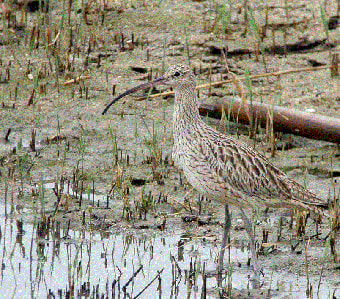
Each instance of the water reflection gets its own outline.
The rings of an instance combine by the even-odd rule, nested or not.
[[[72,298],[200,298],[202,293],[208,289],[207,299],[217,296],[215,279],[211,274],[215,270],[218,250],[213,244],[194,239],[180,231],[153,232],[152,230],[136,230],[132,233],[123,233],[76,231],[61,228],[60,223],[52,221],[48,218],[32,223],[28,223],[10,218],[5,219],[3,212],[0,218],[1,272],[1,298]],[[291,298],[304,298],[305,280],[294,275],[282,275],[278,269],[276,273],[266,273],[266,288],[271,289],[272,297],[284,295],[295,295]],[[248,278],[249,270],[246,266],[248,255],[247,251],[231,247],[231,259],[236,268],[231,270],[232,275],[230,281],[233,289],[245,289],[249,284]],[[329,286],[322,284],[320,294],[329,295]]]
[[[128,298],[136,296],[140,293],[141,298],[153,298],[155,294],[169,296],[182,297],[185,288],[179,288],[182,282],[182,271],[179,267],[176,254],[177,240],[174,236],[154,236],[126,234],[102,234],[98,233],[69,231],[61,230],[59,223],[38,222],[34,224],[24,223],[10,219],[6,220],[2,217],[0,221],[1,225],[2,266],[1,273],[1,289],[3,298],[51,297],[82,297],[94,298],[98,296],[124,298]]]

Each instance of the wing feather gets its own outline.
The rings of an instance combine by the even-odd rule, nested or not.
[[[249,197],[257,197],[263,204],[270,205],[279,205],[283,206],[292,205],[316,211],[318,213],[323,213],[323,209],[327,207],[327,203],[324,200],[320,199],[314,194],[308,191],[302,186],[291,179],[282,171],[269,162],[267,158],[255,151],[249,146],[237,140],[231,138],[207,127],[209,131],[205,133],[215,138],[202,138],[205,142],[201,144],[199,150],[208,164],[210,163],[211,170],[219,177],[236,193],[242,194]],[[278,201],[274,201],[275,197]]]

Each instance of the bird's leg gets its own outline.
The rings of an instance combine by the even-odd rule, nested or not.
[[[252,223],[246,215],[242,208],[240,208],[241,213],[241,217],[245,224],[245,228],[250,240],[252,259],[253,269],[254,273],[254,277],[252,278],[256,286],[257,285],[258,285],[260,280],[259,277],[260,270],[259,269],[257,255],[255,243],[255,238],[254,231]]]
[[[190,188],[190,189],[184,196],[184,200],[190,200],[191,196],[192,197],[195,190],[194,188]]]
[[[223,229],[223,236],[222,240],[221,249],[219,256],[217,268],[218,282],[218,286],[221,286],[222,284],[222,279],[223,263],[224,255],[228,239],[231,225],[231,215],[229,211],[229,207],[227,203],[225,206],[225,219]]]

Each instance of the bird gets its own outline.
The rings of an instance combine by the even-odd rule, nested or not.
[[[229,210],[229,205],[239,208],[249,238],[252,257],[251,259],[254,273],[253,280],[258,283],[260,271],[257,262],[253,224],[246,215],[244,211],[245,208],[272,207],[294,207],[300,209],[309,210],[322,215],[327,215],[328,203],[303,187],[285,174],[282,170],[275,166],[263,155],[245,143],[229,135],[224,134],[205,123],[199,114],[199,104],[196,89],[196,78],[193,72],[187,65],[178,64],[169,67],[163,75],[152,81],[138,85],[126,91],[115,98],[107,105],[102,114],[106,113],[110,107],[120,99],[139,90],[146,89],[160,84],[172,87],[175,95],[173,118],[173,144],[172,157],[175,165],[182,170],[187,180],[201,195],[225,204],[225,220],[222,244],[217,267],[219,274],[222,270],[224,251],[231,225],[231,216]]]

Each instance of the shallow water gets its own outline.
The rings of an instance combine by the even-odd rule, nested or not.
[[[71,295],[77,298],[93,298],[103,295],[109,298],[151,298],[200,298],[203,280],[202,276],[203,266],[207,275],[208,298],[215,298],[216,278],[208,276],[216,267],[215,261],[218,253],[218,247],[198,239],[189,238],[180,230],[174,233],[146,231],[145,230],[117,233],[61,230],[55,225],[43,234],[42,223],[22,223],[12,218],[5,218],[3,205],[1,205],[0,225],[1,229],[1,250],[2,265],[0,290],[3,298],[43,298],[49,295],[53,298],[64,298]],[[264,270],[265,280],[262,289],[273,298],[305,298],[306,279],[291,275],[279,269],[269,271]],[[233,289],[243,290],[251,287],[248,277],[250,271],[246,265],[249,253],[244,249],[232,247],[230,251],[233,267],[231,280]],[[320,284],[319,298],[327,298],[334,292],[324,279]],[[309,279],[315,287],[318,283],[318,278],[313,276]],[[334,293],[340,295],[339,290]]]

